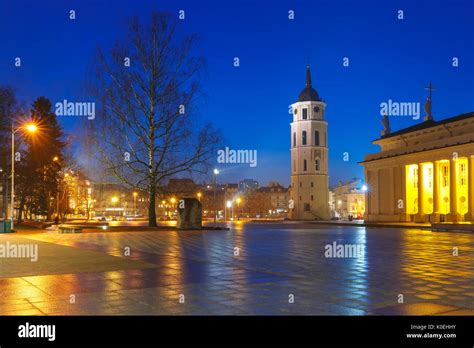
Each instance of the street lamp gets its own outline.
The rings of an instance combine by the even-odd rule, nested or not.
[[[217,175],[219,174],[219,170],[215,168],[213,172],[214,174],[214,223],[216,223],[217,215],[217,200],[216,196],[217,188]]]
[[[233,208],[232,201],[228,200],[230,201],[227,201],[226,206],[227,204],[227,208],[230,208],[228,209],[232,208],[232,213],[231,220],[233,220]]]
[[[202,193],[200,192],[198,192],[197,195],[199,201],[201,201]]]
[[[238,209],[237,214],[238,220],[240,220],[240,207],[241,199],[239,196],[236,200],[237,205]]]
[[[33,123],[29,123],[23,126],[24,127],[21,126],[17,128],[16,129],[13,123],[12,124],[12,130],[11,134],[12,140],[11,167],[12,165],[11,172],[11,228],[13,231],[14,225],[14,220],[13,222],[14,216],[14,176],[15,172],[14,168],[15,156],[15,136],[16,132],[22,129],[26,129],[27,132],[33,133],[37,131],[37,126]]]
[[[137,207],[136,202],[138,194],[137,192],[133,192],[134,202],[134,212],[136,218],[137,215]]]

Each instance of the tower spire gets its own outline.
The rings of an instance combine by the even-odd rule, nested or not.
[[[307,65],[306,70],[306,87],[310,87],[312,86],[311,75],[310,69],[309,65]]]

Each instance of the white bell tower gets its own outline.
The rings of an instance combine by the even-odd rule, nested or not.
[[[305,220],[330,220],[329,197],[328,149],[327,123],[325,119],[325,111],[326,105],[312,86],[310,67],[306,67],[306,85],[300,94],[297,101],[292,105],[293,115],[293,120],[291,124],[291,194],[290,198],[293,202],[293,209],[290,205],[290,218]]]

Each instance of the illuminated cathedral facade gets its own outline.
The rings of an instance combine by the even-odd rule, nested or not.
[[[422,123],[391,133],[387,115],[383,120],[385,127],[381,137],[373,142],[381,148],[380,152],[366,156],[363,162],[365,178],[368,189],[366,195],[366,221],[427,222],[449,222],[474,221],[474,112],[468,113],[437,121],[431,116],[431,95],[425,106],[426,114]]]

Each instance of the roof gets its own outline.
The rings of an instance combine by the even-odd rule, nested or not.
[[[395,132],[392,132],[386,135],[382,136],[379,140],[385,139],[405,134],[438,126],[474,117],[474,112],[467,113],[456,116],[438,121],[431,120],[423,122],[419,124],[399,130]]]
[[[307,65],[306,72],[306,83],[305,87],[300,93],[298,98],[298,102],[307,101],[322,101],[317,92],[312,86],[310,67],[308,66]]]

